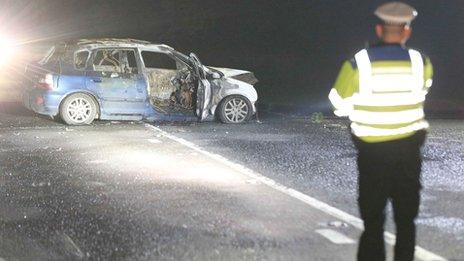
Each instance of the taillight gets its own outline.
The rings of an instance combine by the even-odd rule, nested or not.
[[[53,75],[51,74],[46,74],[45,76],[39,79],[36,85],[36,88],[44,90],[52,90],[53,88]]]

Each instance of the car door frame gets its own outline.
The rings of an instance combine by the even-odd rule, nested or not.
[[[199,121],[205,121],[209,115],[208,110],[211,104],[212,93],[211,88],[211,84],[206,76],[206,72],[203,68],[202,64],[198,57],[192,52],[190,55],[194,69],[195,73],[198,77],[197,96],[196,112]]]
[[[100,100],[101,110],[102,114],[115,115],[143,115],[146,109],[145,103],[147,99],[145,85],[145,81],[141,67],[140,59],[138,49],[133,47],[102,46],[91,49],[91,53],[86,70],[86,86],[89,90],[93,91]],[[123,71],[122,63],[119,66],[119,72],[114,72],[96,71],[93,66],[98,50],[105,50],[132,51],[134,54],[137,67],[137,73],[127,73]],[[124,88],[119,91],[121,97],[105,97],[105,92],[100,89],[104,88],[102,82],[106,79],[111,85],[111,82],[107,80],[110,79],[121,81],[128,80],[132,82],[120,88]],[[140,95],[134,95],[134,90],[138,90]],[[110,76],[117,73],[117,77],[112,77]],[[93,85],[89,83],[93,81]]]

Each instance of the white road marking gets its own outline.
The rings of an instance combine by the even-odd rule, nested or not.
[[[107,160],[93,160],[88,162],[90,164],[102,164],[107,162]]]
[[[204,150],[198,146],[186,140],[167,133],[159,128],[149,124],[145,124],[145,126],[158,132],[163,136],[183,145],[223,164],[243,174],[285,194],[301,201],[325,213],[343,221],[363,231],[364,228],[362,220],[352,215],[316,199],[291,188],[285,186],[275,181],[241,165],[233,162],[222,156]],[[425,249],[416,245],[415,252],[415,258],[426,261],[446,261],[447,259]],[[384,232],[385,241],[389,244],[394,245],[396,240],[396,236],[389,232]]]
[[[76,244],[66,233],[62,232],[57,232],[58,237],[61,239],[65,247],[65,250],[69,251],[79,259],[85,258],[84,257],[85,255],[84,254],[81,250]]]
[[[338,232],[331,229],[317,229],[319,230],[315,230],[315,232],[321,235],[326,238],[332,242],[336,244],[354,244],[355,242],[354,240],[348,237],[343,234]]]

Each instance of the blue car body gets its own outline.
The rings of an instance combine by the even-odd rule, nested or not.
[[[159,111],[150,103],[149,84],[147,77],[147,70],[140,54],[142,49],[150,49],[177,55],[180,63],[184,62],[186,67],[192,66],[188,56],[183,55],[166,45],[155,45],[144,41],[111,39],[102,39],[100,40],[82,40],[78,43],[59,45],[63,50],[58,50],[56,46],[50,52],[41,62],[28,65],[27,71],[29,76],[23,96],[23,102],[26,107],[40,114],[52,116],[60,115],[60,108],[65,98],[76,93],[83,93],[91,96],[98,105],[98,119],[105,120],[168,120],[172,121],[181,120],[195,120],[199,118],[194,111],[190,113],[171,111]],[[238,73],[229,77],[221,73],[220,77],[210,78],[207,84],[210,89],[208,97],[203,97],[206,103],[205,108],[209,111],[201,120],[214,118],[214,112],[221,99],[229,95],[236,94],[246,96],[252,103],[254,112],[257,95],[252,85],[245,82],[242,78],[251,74],[252,81],[257,82],[251,72],[234,70]],[[136,55],[135,60],[138,66],[132,69],[136,72],[127,73],[123,71],[116,73],[107,73],[88,69],[88,62],[95,58],[94,51],[104,48],[124,48],[124,50],[133,50]],[[88,57],[83,68],[76,68],[76,53],[88,51]],[[203,67],[203,69],[212,73],[214,69]]]

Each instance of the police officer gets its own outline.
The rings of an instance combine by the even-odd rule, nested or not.
[[[428,91],[432,84],[433,69],[429,58],[414,49],[407,48],[405,44],[411,34],[410,24],[417,15],[417,11],[409,5],[399,2],[391,2],[380,6],[374,13],[381,20],[375,29],[380,42],[358,52],[352,59],[345,62],[332,90],[330,91],[329,98],[334,107],[336,116],[348,116],[351,122],[352,139],[358,151],[359,193],[358,202],[365,229],[361,236],[358,251],[358,260],[385,260],[384,234],[385,207],[388,200],[392,202],[397,233],[395,249],[395,260],[413,260],[416,234],[414,221],[418,213],[421,185],[420,181],[421,163],[420,149],[424,142],[428,125],[424,117],[423,105]]]

